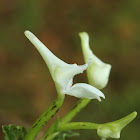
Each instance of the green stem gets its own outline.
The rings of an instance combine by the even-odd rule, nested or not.
[[[101,140],[106,140],[106,138],[101,138]]]
[[[51,140],[56,136],[60,133],[58,132],[70,130],[81,129],[97,129],[103,124],[98,124],[86,122],[74,122],[72,123],[68,123],[60,124],[59,127],[58,131],[54,133],[49,134],[49,135],[44,138],[39,139],[41,140]]]
[[[60,124],[61,126],[62,123],[66,123],[71,121],[76,115],[78,113],[92,100],[88,99],[84,98],[86,99],[80,99],[76,104],[68,113],[69,114],[67,114],[61,119]],[[50,136],[47,136],[54,132],[55,126],[54,128],[54,124],[48,129],[47,130],[44,134],[40,140],[46,140],[47,139],[48,140],[48,137]]]
[[[100,128],[101,124],[92,123],[86,122],[74,122],[72,123],[67,123],[59,126],[59,131],[71,130],[80,129],[98,129],[99,126]]]
[[[55,115],[62,105],[64,100],[65,95],[59,94],[58,95],[58,96],[56,100],[47,108],[35,122],[29,130],[25,138],[25,140],[34,140],[35,138],[39,132],[50,119]]]
[[[83,98],[85,99],[80,99],[72,109],[61,119],[61,123],[65,123],[69,122],[83,109],[91,100],[92,99]]]
[[[58,132],[54,133],[53,133],[48,136],[46,136],[48,137],[43,139],[43,140],[47,139],[48,140],[52,140],[60,133]]]

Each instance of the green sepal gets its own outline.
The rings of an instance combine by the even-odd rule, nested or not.
[[[78,136],[81,135],[77,132],[67,131],[63,131],[59,133],[53,140],[65,140],[65,138],[69,138],[74,136]]]
[[[25,128],[21,126],[16,126],[12,124],[8,125],[9,126],[5,125],[4,126],[3,124],[2,129],[5,135],[5,140],[24,140],[25,136],[27,133],[27,132],[26,128]]]

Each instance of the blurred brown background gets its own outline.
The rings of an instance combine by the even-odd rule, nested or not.
[[[74,121],[84,121],[102,123],[115,120],[125,116],[134,111],[140,112],[140,40],[140,0],[134,0],[75,0],[77,1],[55,0],[0,0],[0,126],[4,124],[7,125],[9,124],[22,125],[29,128],[34,121],[57,96],[53,81],[47,68],[43,60],[40,55],[30,42],[25,37],[23,33],[26,29],[31,31],[57,56],[66,62],[71,63],[83,64],[84,62],[82,54],[80,40],[77,32],[85,31],[89,33],[90,37],[90,44],[93,51],[96,55],[104,61],[112,65],[112,67],[109,84],[103,91],[106,97],[107,98],[100,103],[94,100],[79,114],[75,117]],[[139,113],[138,117],[122,131],[120,140],[136,140],[140,139],[139,129],[140,127]],[[71,138],[74,140],[98,140],[101,139],[97,136],[96,131],[82,130],[81,137]],[[57,115],[63,116],[74,104],[78,99],[67,96],[62,108]],[[75,77],[75,82],[87,82],[85,71],[84,73]],[[3,135],[0,130],[0,139],[3,140]],[[55,116],[53,120],[57,117]]]

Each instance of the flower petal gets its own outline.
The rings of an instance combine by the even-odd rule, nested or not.
[[[67,66],[68,64],[61,60],[52,53],[39,39],[33,34],[29,31],[25,31],[25,35],[31,42],[36,48],[39,52],[43,58],[49,69],[52,76],[53,77],[54,70],[56,67],[57,66]]]
[[[67,90],[72,86],[73,82],[73,77],[78,74],[80,73],[84,73],[82,72],[87,69],[88,65],[88,64],[83,65],[79,66],[76,64],[70,64],[66,67],[56,67],[55,71],[54,72],[54,76],[55,82],[60,86],[58,87],[63,89],[61,90]]]
[[[87,74],[89,82],[91,85],[99,89],[101,89],[105,87],[107,85],[108,81],[111,68],[111,65],[109,64],[107,64],[103,62],[97,57],[94,55],[90,48],[89,43],[89,37],[87,33],[85,32],[83,32],[79,34],[79,35],[81,39],[82,47],[84,58],[86,63],[90,60],[91,60],[91,64],[89,66],[87,70]]]
[[[79,98],[85,98],[92,99],[96,99],[100,101],[101,101],[100,97],[101,97],[105,98],[104,94],[99,90],[96,88],[88,84],[82,83],[76,83],[78,84],[74,84],[69,90],[65,91],[64,95],[65,94],[69,95]]]

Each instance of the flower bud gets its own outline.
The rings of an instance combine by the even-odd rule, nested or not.
[[[120,137],[121,130],[128,124],[137,116],[137,112],[134,112],[129,115],[121,119],[116,121],[103,124],[101,124],[97,130],[97,134],[102,138],[104,139],[108,138],[112,138],[119,139]]]
[[[88,63],[90,60],[91,62],[88,68],[87,69],[87,74],[89,82],[91,85],[99,89],[102,89],[107,85],[108,81],[111,68],[111,65],[109,64],[107,64],[103,62],[98,58],[94,55],[90,48],[89,43],[89,37],[87,33],[85,32],[81,32],[83,33],[79,33],[79,35],[81,39],[82,49],[84,57],[85,62]]]

